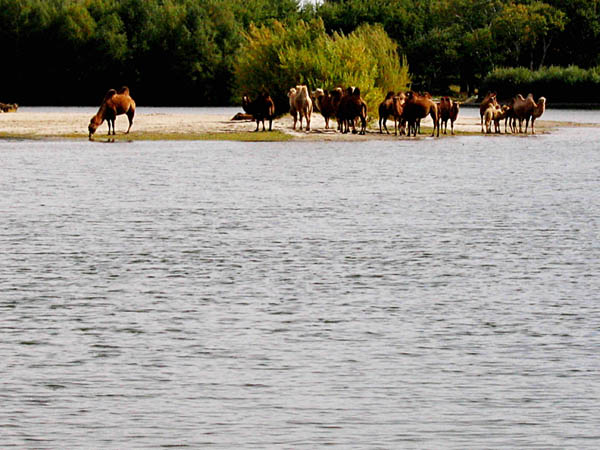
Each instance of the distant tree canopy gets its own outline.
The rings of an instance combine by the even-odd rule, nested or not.
[[[348,45],[345,57],[353,61],[361,50],[376,59],[380,41],[373,41],[363,48],[356,29],[385,32],[398,48],[394,50],[399,68],[407,67],[401,60],[404,55],[410,68],[413,88],[443,94],[454,84],[469,92],[480,87],[487,74],[499,67],[577,66],[586,69],[600,65],[600,12],[597,0],[325,0],[318,4],[296,0],[0,0],[0,44],[3,60],[0,75],[0,101],[27,104],[97,104],[108,88],[129,85],[137,102],[149,105],[217,105],[236,101],[241,79],[238,51],[257,30],[275,30],[278,22],[284,29],[306,26],[319,18],[324,26],[317,32],[323,41],[326,33],[337,46]],[[319,69],[312,74],[303,72],[297,77],[309,80],[318,73],[326,77],[318,84],[326,84],[334,77],[324,73],[328,62],[316,63],[310,49],[291,40],[282,61],[291,68],[302,57]],[[344,68],[328,67],[329,73],[335,74]],[[317,54],[335,51],[328,47]],[[391,48],[386,42],[384,54]],[[378,25],[370,29],[362,25]]]
[[[262,23],[274,19],[296,20],[300,15],[298,0],[0,0],[0,45],[3,55],[0,89],[0,101],[17,101],[23,104],[97,104],[108,88],[128,84],[139,104],[160,105],[220,105],[229,103],[233,90],[233,57],[242,40],[242,33],[252,22]]]
[[[442,93],[452,84],[460,85],[462,91],[470,91],[479,86],[486,75],[496,67],[519,66],[535,69],[547,64],[560,65],[576,64],[582,67],[590,67],[600,64],[600,55],[596,50],[600,44],[600,13],[597,0],[578,0],[574,1],[554,0],[539,1],[535,0],[510,1],[500,0],[374,0],[367,2],[360,0],[325,0],[316,12],[323,18],[327,32],[339,30],[349,32],[362,23],[381,23],[391,38],[397,42],[401,53],[406,55],[413,75],[413,83],[416,89]]]
[[[387,92],[407,89],[410,84],[407,64],[398,55],[396,45],[379,25],[361,25],[348,36],[337,32],[330,36],[326,33],[321,19],[315,19],[309,22],[300,21],[287,27],[276,21],[271,26],[251,27],[245,35],[245,41],[238,51],[235,66],[236,81],[241,93],[245,92],[254,94],[274,86],[280,89],[270,92],[280,112],[289,110],[287,90],[299,84],[307,84],[310,89],[321,88],[329,90],[339,86],[358,86],[369,107],[373,109]]]

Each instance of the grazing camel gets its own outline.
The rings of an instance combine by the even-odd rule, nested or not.
[[[108,134],[110,135],[112,126],[112,134],[116,135],[115,126],[115,120],[118,115],[126,114],[129,121],[129,125],[125,134],[128,134],[132,126],[136,107],[135,101],[131,98],[130,93],[128,88],[124,86],[120,90],[111,89],[106,93],[97,113],[91,119],[88,128],[90,140],[99,126],[106,120],[108,125]]]
[[[250,99],[248,95],[243,95],[242,100],[242,107],[246,113],[251,115],[256,121],[256,127],[255,132],[259,132],[259,124],[262,120],[263,131],[265,131],[265,119],[269,120],[269,131],[272,131],[272,122],[275,116],[275,106],[273,101],[269,94],[263,91],[253,100]]]

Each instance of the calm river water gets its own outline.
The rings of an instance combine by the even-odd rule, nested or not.
[[[140,142],[119,143],[0,141],[0,447],[5,448],[302,448],[379,449],[600,448],[600,129],[578,128],[532,137],[470,137],[353,143]]]

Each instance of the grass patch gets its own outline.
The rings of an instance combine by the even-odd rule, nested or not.
[[[292,140],[292,136],[277,130],[270,132],[233,132],[191,133],[175,133],[141,132],[133,132],[129,134],[119,134],[112,136],[100,133],[95,135],[93,140],[96,142],[121,142],[144,141],[187,141],[185,140],[193,141],[197,140],[208,141],[229,141],[252,142],[282,142]],[[28,134],[16,134],[4,132],[0,132],[0,139],[41,140],[55,140],[59,139],[74,140],[88,140],[88,136],[78,133],[74,133],[50,135]]]

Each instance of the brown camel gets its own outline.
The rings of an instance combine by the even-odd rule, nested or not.
[[[451,123],[451,134],[454,135],[454,131],[453,126],[457,118],[459,110],[459,103],[454,101],[448,97],[444,95],[440,100],[438,104],[439,114],[439,120],[443,128],[443,134],[447,134],[447,125],[449,119]]]
[[[7,112],[5,113],[12,112],[16,112],[19,106],[17,103],[9,104],[0,103],[0,112]]]
[[[341,98],[341,88],[338,88],[329,92],[325,92],[323,89],[319,88],[312,92],[312,96],[314,99],[314,104],[316,108],[322,115],[325,121],[325,129],[329,129],[329,120],[336,117],[337,107]]]
[[[520,93],[513,99],[512,106],[515,116],[519,121],[519,133],[523,132],[522,129],[522,123],[524,119],[526,124],[525,131],[526,135],[530,119],[532,124],[532,134],[535,134],[534,123],[536,118],[540,117],[545,110],[546,99],[542,97],[538,100],[539,104],[534,101],[533,94],[530,93],[525,99]]]
[[[404,130],[402,124],[402,115],[405,98],[405,94],[403,93],[396,94],[390,90],[386,96],[386,98],[379,104],[379,123],[380,133],[383,133],[382,128],[382,124],[385,129],[387,134],[389,134],[386,124],[388,117],[393,116],[394,120],[395,135],[398,135],[398,130],[400,127],[400,133],[404,135]]]
[[[366,133],[367,111],[367,103],[362,99],[359,88],[349,87],[343,97],[341,98],[337,115],[338,123],[342,125],[342,133],[348,133],[351,125],[353,134],[357,133],[355,122],[357,118],[361,120],[361,128],[359,134],[363,135]]]
[[[125,134],[128,134],[132,126],[136,106],[135,101],[131,98],[127,87],[123,87],[118,91],[111,89],[107,92],[103,100],[97,113],[91,119],[88,127],[90,140],[99,126],[106,120],[108,125],[108,134],[110,135],[112,126],[112,134],[115,135],[115,120],[118,115],[126,114],[129,121],[129,126]]]
[[[408,127],[408,135],[409,137],[412,131],[414,137],[417,133],[417,126],[421,119],[430,115],[433,121],[433,128],[432,137],[436,135],[436,129],[437,131],[437,137],[439,137],[439,114],[437,104],[432,100],[430,95],[426,94],[420,95],[412,91],[411,91],[406,94],[406,101],[404,105],[403,116],[407,123]]]
[[[535,120],[541,116],[545,111],[546,103],[546,98],[544,97],[540,97],[537,102],[537,106],[534,109],[532,113],[531,124],[532,134],[535,134],[534,124]]]

